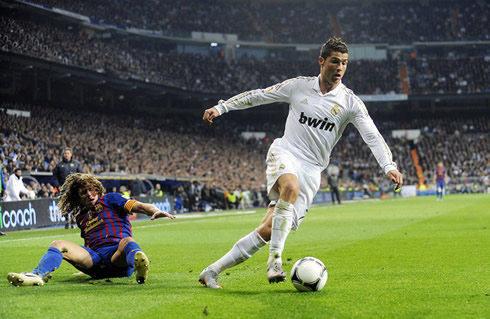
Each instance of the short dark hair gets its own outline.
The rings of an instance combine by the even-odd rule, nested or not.
[[[14,169],[14,173],[16,173],[18,171],[22,171],[22,169],[18,167]]]
[[[327,58],[334,52],[348,53],[348,49],[346,43],[344,43],[340,38],[334,37],[332,37],[326,41],[322,46],[320,52],[320,56],[325,59]]]

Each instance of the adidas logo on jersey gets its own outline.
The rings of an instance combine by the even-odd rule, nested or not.
[[[301,124],[305,124],[311,127],[318,128],[322,130],[331,131],[332,131],[335,125],[335,123],[328,122],[328,118],[320,119],[311,118],[304,115],[304,112],[301,112],[300,118],[299,121]]]

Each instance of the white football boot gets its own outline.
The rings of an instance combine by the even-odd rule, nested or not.
[[[10,272],[7,277],[8,280],[12,285],[17,286],[40,286],[44,285],[45,282],[41,276],[32,273],[24,272],[20,273],[16,273]]]
[[[282,264],[282,260],[279,256],[279,258],[274,258],[270,264],[268,264],[267,271],[267,276],[269,283],[275,283],[282,282],[286,280],[287,274],[284,270],[283,272]]]
[[[201,273],[199,278],[199,282],[209,288],[216,289],[222,289],[222,287],[217,283],[218,277],[218,273],[208,268],[205,268]]]

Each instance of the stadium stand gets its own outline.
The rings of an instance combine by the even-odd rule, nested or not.
[[[240,132],[248,130],[243,124],[232,122],[220,122],[218,131],[209,130],[203,126],[187,126],[186,121],[175,118],[157,119],[150,117],[136,119],[127,115],[111,115],[74,111],[66,111],[54,108],[4,103],[1,107],[7,109],[22,109],[31,111],[31,118],[1,114],[0,121],[3,144],[1,151],[7,175],[17,166],[27,171],[52,171],[56,162],[61,160],[61,148],[65,145],[74,145],[74,154],[83,164],[85,171],[90,173],[115,172],[130,174],[150,174],[179,177],[191,176],[208,178],[213,183],[208,187],[232,190],[243,189],[260,189],[265,179],[264,155],[269,145],[266,140],[246,139],[240,137]],[[381,131],[388,132],[392,127],[420,130],[424,134],[416,141],[426,179],[431,181],[434,165],[440,159],[448,163],[449,176],[455,181],[469,176],[478,177],[486,175],[488,136],[489,130],[487,121],[481,118],[455,119],[416,119],[409,121],[381,121],[378,125]],[[371,184],[380,185],[384,179],[374,158],[353,127],[349,127],[333,152],[332,160],[341,163],[345,183]],[[402,138],[392,138],[385,134],[401,170],[405,173],[408,184],[416,184],[418,179],[410,157],[410,142]],[[254,126],[255,130],[266,131],[269,126],[267,120]],[[283,133],[279,130],[270,133],[272,137],[278,137]]]
[[[128,91],[142,83],[152,85],[164,93],[169,87],[177,92],[177,98],[168,97],[167,105],[176,109],[187,103],[190,93],[201,96],[199,111],[221,97],[256,88],[262,88],[299,75],[317,75],[319,69],[315,62],[320,44],[331,34],[341,35],[349,44],[379,44],[386,56],[373,58],[368,56],[352,59],[344,83],[357,94],[370,96],[378,103],[382,98],[403,95],[404,99],[419,98],[433,109],[394,120],[396,105],[389,101],[381,106],[392,110],[388,118],[372,113],[409,185],[421,181],[410,154],[416,149],[425,181],[431,181],[435,163],[444,159],[452,183],[488,185],[489,128],[483,117],[469,114],[460,107],[458,116],[442,116],[434,111],[436,102],[440,98],[447,102],[452,95],[461,97],[461,103],[487,103],[490,90],[490,62],[488,19],[490,6],[484,1],[437,1],[403,2],[381,1],[344,3],[336,0],[329,8],[320,1],[282,3],[208,0],[174,1],[152,0],[150,7],[133,0],[111,1],[109,6],[96,1],[62,1],[54,0],[20,1],[7,0],[1,2],[3,10],[0,14],[0,54],[10,67],[12,57],[21,59],[9,78],[6,71],[0,83],[0,108],[30,111],[31,118],[0,113],[1,158],[6,177],[17,166],[28,172],[50,172],[61,158],[61,146],[70,145],[88,173],[144,174],[203,181],[198,184],[187,182],[174,189],[187,208],[197,209],[196,197],[210,197],[209,191],[224,197],[227,192],[252,192],[255,205],[264,205],[265,153],[270,142],[282,133],[281,121],[275,122],[268,114],[251,121],[231,120],[218,123],[215,130],[208,130],[201,125],[189,124],[190,111],[158,117],[142,112],[147,101]],[[116,89],[103,83],[114,79],[126,84],[125,96],[134,95],[135,105],[123,106],[123,99],[112,103],[111,109],[97,111],[92,99],[82,97],[66,106],[59,88],[57,98],[30,88],[31,79],[20,70],[34,68],[49,79],[59,69],[69,77],[71,72],[81,70],[81,76],[72,79],[72,86],[83,86],[89,96],[100,89],[84,87],[94,73],[103,79],[99,86],[117,96]],[[347,129],[332,155],[331,161],[342,163],[342,184],[346,187],[374,185],[387,189],[386,182],[369,150],[352,127]],[[191,37],[192,31],[237,34],[242,44],[254,45],[230,56],[225,46],[210,47],[207,40],[198,41]],[[56,189],[44,182],[30,185],[38,197],[56,196]],[[391,136],[391,130],[416,129],[423,133],[415,140]],[[245,131],[267,132],[263,139],[244,139],[240,134]],[[148,37],[144,30],[158,31],[157,37]],[[15,91],[16,86],[33,94],[29,96]],[[47,62],[47,71],[37,66],[39,61]],[[52,11],[53,7],[68,11]]]
[[[135,48],[131,43],[117,39],[99,39],[84,32],[69,31],[52,25],[41,25],[26,19],[3,16],[0,20],[0,27],[4,35],[0,40],[0,48],[5,51],[33,56],[59,63],[77,66],[116,76],[121,79],[133,79],[162,84],[183,89],[209,93],[229,92],[236,93],[246,88],[266,87],[289,78],[301,75],[315,75],[319,72],[317,66],[310,60],[292,64],[289,60],[271,59],[262,60],[252,57],[244,57],[232,63],[227,63],[223,57],[167,52],[163,49]],[[387,63],[376,61],[352,61],[353,70],[362,64],[367,70],[368,78],[353,78],[353,88],[364,94],[398,92],[400,86],[397,82],[397,73],[396,62]]]
[[[431,93],[436,94],[454,93],[458,94],[467,93],[482,93],[489,90],[488,83],[490,83],[490,65],[487,57],[483,56],[449,57],[442,57],[423,57],[409,60],[408,66],[411,91],[414,94],[426,95]]]
[[[201,55],[170,52],[157,44],[152,48],[146,47],[139,41],[128,41],[118,38],[101,39],[81,30],[66,30],[60,26],[39,24],[21,16],[10,16],[0,16],[0,29],[3,35],[0,39],[0,49],[4,51],[33,56],[63,64],[82,67],[122,79],[132,79],[161,84],[186,90],[208,93],[236,93],[248,88],[266,87],[289,78],[301,75],[316,75],[319,69],[312,61],[313,57],[309,53],[294,60],[271,57],[264,59],[245,56],[233,62],[227,62],[224,57],[217,55]],[[356,76],[346,77],[345,83],[358,94],[384,94],[407,93],[402,91],[400,65],[407,65],[410,82],[410,94],[477,93],[488,90],[489,64],[486,56],[482,52],[480,56],[470,56],[442,57],[434,56],[402,59],[374,60],[353,60],[350,64],[349,73],[356,72]],[[449,75],[445,70],[457,66]],[[362,73],[357,73],[357,69],[363,69]]]
[[[490,33],[486,27],[490,13],[490,6],[484,1],[473,0],[467,1],[411,1],[394,3],[389,1],[360,2],[356,5],[346,5],[339,1],[325,5],[323,1],[282,3],[262,1],[250,4],[246,1],[237,1],[231,2],[215,0],[171,1],[152,1],[152,6],[141,6],[137,0],[112,1],[110,6],[102,5],[97,0],[81,1],[38,0],[42,4],[82,14],[115,25],[162,31],[166,34],[173,35],[188,34],[192,31],[212,32],[238,34],[241,40],[259,40],[276,43],[323,43],[325,35],[339,31],[343,38],[350,43],[406,43],[417,41],[490,40]]]

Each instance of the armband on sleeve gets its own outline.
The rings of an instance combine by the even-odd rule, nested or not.
[[[128,200],[124,206],[124,211],[129,214],[130,213],[132,212],[132,208],[137,201],[135,200]]]

